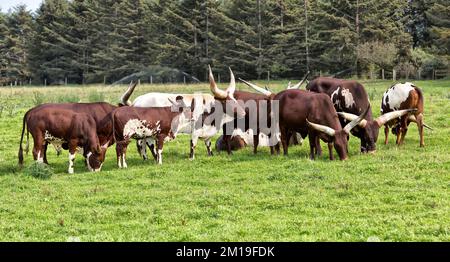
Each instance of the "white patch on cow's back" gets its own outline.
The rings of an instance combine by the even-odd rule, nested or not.
[[[354,102],[353,96],[349,90],[344,88],[342,90],[342,94],[344,97],[345,104],[345,108],[348,109],[355,105],[355,100]]]
[[[394,85],[394,86],[390,88],[384,93],[382,101],[383,101],[381,109],[382,114],[383,112],[383,108],[382,110],[383,105],[387,106],[387,104],[389,108],[393,110],[398,110],[402,102],[406,101],[409,95],[410,91],[414,90],[413,84],[409,82],[405,82],[407,83],[398,83]],[[388,97],[388,102],[387,100]]]
[[[337,106],[339,109],[339,100],[337,97],[335,100],[335,96],[337,96],[339,92],[340,88],[339,86],[331,95],[331,100],[334,104],[336,108]]]
[[[156,134],[161,130],[160,127],[160,121],[156,122],[156,124],[154,128],[149,128],[149,125],[148,125],[146,120],[132,119],[131,119],[125,124],[123,132],[123,136],[129,138],[133,137],[134,138],[142,138],[154,136]]]

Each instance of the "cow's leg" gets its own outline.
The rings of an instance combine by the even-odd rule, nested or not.
[[[287,133],[288,131],[284,128],[280,127],[281,138],[281,142],[283,149],[283,153],[285,156],[288,155],[288,142],[287,137],[288,137]]]
[[[44,161],[44,149],[43,151],[44,145],[45,143],[43,134],[39,133],[41,132],[35,132],[37,133],[33,134],[34,145],[33,150],[33,157],[36,162],[43,163]]]
[[[69,165],[68,172],[69,174],[73,174],[74,172],[74,162],[76,153],[77,151],[76,146],[72,145],[70,146],[69,147]]]
[[[138,151],[140,155],[144,160],[148,160],[147,152],[146,147],[147,147],[146,143],[146,139],[144,138],[145,139],[140,139],[136,140],[137,151]]]
[[[317,156],[321,157],[322,155],[322,151],[320,143],[320,140],[318,136],[314,136],[315,138],[315,152]]]
[[[116,154],[117,164],[119,168],[122,168],[121,158],[122,152],[122,147],[121,143],[123,143],[118,141],[116,143]]]
[[[116,151],[118,167],[121,168],[127,168],[126,159],[126,150],[129,143],[128,141],[120,141],[122,142],[118,142],[116,146]]]
[[[328,145],[329,155],[329,159],[331,160],[335,160],[333,153],[333,143],[329,142]]]
[[[384,144],[387,145],[388,143],[389,128],[387,124],[386,123],[384,131],[385,135],[385,140]]]
[[[310,158],[311,160],[315,160],[315,153],[316,149],[315,148],[317,144],[316,139],[316,135],[312,133],[314,132],[309,132],[308,137],[309,137],[310,151]]]
[[[122,149],[122,168],[127,168],[126,157],[127,145],[128,147],[129,142],[125,142],[125,143]]]
[[[44,142],[43,149],[43,162],[46,164],[48,164],[47,157],[47,153],[48,143],[46,142]]]
[[[194,160],[195,158],[195,149],[197,145],[198,142],[198,138],[194,136],[195,137],[191,137],[190,144],[190,160]]]
[[[256,132],[254,136],[253,134],[253,153],[256,154],[257,154],[257,150],[259,142],[259,132]]]
[[[146,138],[145,141],[146,145],[148,146],[153,157],[156,162],[157,156],[157,154],[155,148],[155,141],[151,138]]]
[[[224,135],[223,138],[223,142],[225,143],[227,150],[228,155],[232,155],[231,140],[231,136],[229,135]]]
[[[286,133],[286,139],[288,148],[289,146],[292,135],[292,131],[288,130]]]
[[[158,149],[157,154],[157,161],[159,165],[162,165],[162,155],[164,142],[165,136],[163,135],[159,135],[157,139],[157,145]]]
[[[420,147],[424,147],[425,146],[424,141],[423,130],[424,132],[423,119],[423,114],[421,113],[416,116],[417,123],[420,139]]]
[[[408,127],[407,116],[403,116],[401,120],[401,127],[400,130],[402,131],[398,133],[401,133],[401,137],[399,143],[399,145],[402,145],[404,143],[404,139],[408,130]]]
[[[211,138],[207,138],[205,141],[205,143],[207,150],[208,156],[213,156],[213,151],[211,149],[212,141],[211,143]]]

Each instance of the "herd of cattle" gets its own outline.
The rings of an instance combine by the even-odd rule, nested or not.
[[[211,139],[223,130],[223,135],[217,140],[216,149],[231,152],[252,143],[255,155],[259,144],[269,146],[272,154],[280,154],[280,143],[286,155],[289,145],[300,143],[307,135],[309,139],[311,160],[321,153],[320,139],[328,144],[330,160],[333,160],[333,146],[342,161],[348,158],[348,142],[350,133],[361,140],[361,152],[375,152],[379,129],[385,125],[385,145],[388,141],[389,127],[397,137],[396,144],[402,144],[411,121],[417,123],[420,136],[420,146],[424,146],[423,135],[423,127],[431,128],[423,122],[423,95],[418,87],[410,83],[398,83],[389,88],[383,95],[381,106],[381,117],[373,118],[369,99],[366,91],[362,85],[356,81],[322,77],[316,78],[307,84],[306,90],[300,90],[300,86],[305,82],[307,76],[298,84],[276,94],[267,89],[241,79],[241,81],[259,93],[255,93],[236,90],[236,84],[234,75],[230,68],[230,84],[226,90],[219,90],[209,67],[210,87],[212,94],[186,94],[148,93],[137,98],[133,102],[129,101],[137,83],[131,83],[117,106],[102,102],[94,103],[78,103],[44,104],[33,108],[25,113],[18,155],[19,165],[23,166],[23,141],[26,128],[27,134],[26,152],[28,152],[29,132],[34,139],[33,160],[47,164],[47,148],[50,143],[56,148],[58,154],[64,149],[69,151],[69,173],[74,173],[74,160],[77,152],[84,156],[86,165],[90,171],[100,171],[105,158],[106,150],[115,143],[118,168],[127,168],[126,157],[127,147],[132,139],[136,140],[138,153],[147,160],[147,147],[158,164],[162,164],[162,154],[164,142],[172,140],[179,134],[187,134],[191,136],[190,149],[190,158],[194,159],[196,146],[199,139],[204,140],[209,155],[213,155]],[[257,108],[256,114],[251,114],[245,104],[250,101],[254,101]],[[277,118],[273,109],[274,101],[278,104]]]

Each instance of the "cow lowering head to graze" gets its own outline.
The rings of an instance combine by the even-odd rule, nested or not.
[[[211,90],[216,100],[222,101],[223,104],[229,99],[235,101],[245,109],[245,116],[242,120],[236,117],[233,121],[223,125],[223,141],[227,148],[228,155],[232,153],[232,148],[231,144],[232,134],[235,129],[239,129],[244,133],[251,129],[253,136],[253,151],[256,155],[259,142],[259,135],[261,132],[267,134],[271,140],[272,134],[270,118],[266,117],[267,123],[263,123],[261,116],[268,116],[270,112],[270,100],[264,95],[243,91],[236,90],[234,75],[232,75],[230,87],[225,91],[219,90],[210,69],[210,73],[209,77]],[[271,145],[271,151],[273,154],[273,148]]]
[[[233,95],[235,88],[234,74],[230,68],[230,84],[223,97],[223,91],[217,88],[217,86],[211,86],[211,92],[217,92],[219,99],[215,99],[215,97],[209,94],[203,94],[199,93],[191,94],[150,93],[138,97],[132,102],[128,101],[135,87],[131,87],[121,96],[121,104],[136,107],[169,107],[173,104],[168,99],[175,100],[177,96],[183,96],[183,102],[187,105],[191,105],[196,102],[195,110],[193,113],[192,125],[187,126],[178,132],[182,134],[191,134],[190,153],[190,158],[192,161],[195,157],[195,149],[199,139],[204,140],[209,157],[213,155],[211,148],[211,140],[218,132],[226,122],[232,121],[234,117],[241,118],[245,116],[245,112],[239,105]],[[137,140],[137,147],[138,151],[144,159],[147,159],[146,150],[146,144],[150,149],[155,159],[157,154],[154,149],[154,141],[151,137],[144,140]]]
[[[339,115],[342,126],[354,119],[366,109],[370,104],[369,98],[365,89],[361,84],[353,80],[346,80],[327,77],[319,77],[310,82],[307,86],[306,89],[312,92],[327,94],[331,99],[334,106]],[[375,152],[380,126],[384,125],[384,121],[388,121],[393,118],[398,117],[396,114],[389,115],[378,119],[373,119],[372,112],[370,109],[362,122],[350,132],[361,140],[361,152]],[[401,113],[406,114],[409,112],[403,110]]]
[[[86,164],[90,171],[100,171],[104,161],[107,145],[102,147],[97,134],[97,126],[95,120],[91,115],[83,113],[77,113],[71,110],[56,108],[49,104],[43,106],[39,106],[28,111],[24,116],[22,134],[18,153],[19,165],[23,166],[23,151],[22,146],[25,127],[27,128],[27,139],[29,131],[34,139],[33,156],[35,161],[47,163],[46,154],[47,145],[51,143],[56,143],[60,144],[62,148],[69,150],[69,164],[68,173],[74,173],[74,161],[76,152],[81,149],[83,155],[86,159]]]
[[[162,164],[162,154],[164,142],[174,139],[178,132],[190,124],[192,116],[191,108],[186,106],[183,101],[183,97],[179,96],[176,101],[172,101],[172,107],[143,108],[137,107],[120,107],[114,111],[111,116],[114,137],[117,144],[116,148],[119,168],[126,168],[126,150],[131,138],[143,140],[149,138],[151,138],[156,141],[157,150],[156,155],[157,164]]]
[[[330,159],[334,160],[332,149],[333,145],[341,160],[347,159],[347,151],[348,142],[347,137],[350,132],[359,122],[363,120],[370,108],[366,108],[358,118],[352,121],[343,128],[342,128],[336,111],[328,96],[321,94],[299,90],[286,90],[276,94],[273,98],[274,101],[279,101],[279,124],[281,136],[281,141],[285,156],[288,152],[287,141],[294,132],[300,133],[302,137],[309,136],[310,146],[310,158],[315,159],[315,153],[319,138],[328,143]]]
[[[404,116],[395,118],[385,123],[385,144],[389,143],[388,142],[389,127],[394,126],[393,131],[397,136],[396,142],[398,145],[403,144],[405,135],[407,133],[409,122],[416,122],[418,127],[420,139],[420,147],[424,147],[423,128],[426,127],[432,129],[423,122],[424,98],[421,89],[409,82],[405,83],[398,83],[390,87],[383,95],[381,106],[381,112],[382,116],[406,109],[417,109],[413,115]]]

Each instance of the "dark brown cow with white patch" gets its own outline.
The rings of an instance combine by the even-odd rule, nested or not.
[[[179,130],[183,129],[190,124],[192,115],[191,109],[184,104],[183,97],[178,96],[176,101],[171,101],[173,105],[172,107],[141,108],[137,107],[121,107],[113,111],[111,115],[111,120],[113,127],[114,138],[117,144],[116,149],[119,168],[126,168],[126,150],[131,139],[142,139],[151,138],[155,140],[157,148],[156,157],[158,164],[162,164],[162,153],[164,142],[175,138]]]
[[[420,139],[420,147],[424,147],[423,128],[426,127],[432,129],[423,122],[424,98],[421,89],[411,83],[407,82],[405,83],[397,83],[391,87],[384,93],[381,106],[381,114],[383,115],[400,110],[416,108],[416,110],[413,115],[393,119],[385,124],[385,144],[389,143],[388,142],[389,127],[394,126],[393,133],[397,135],[396,143],[399,145],[403,144],[405,135],[407,133],[409,122],[416,122],[418,127]]]
[[[330,98],[334,106],[340,117],[341,124],[344,125],[354,119],[366,109],[370,104],[367,93],[363,85],[354,80],[346,80],[327,77],[318,77],[312,81],[307,85],[306,89],[313,92],[327,94]],[[361,152],[375,152],[380,127],[393,118],[399,117],[398,114],[407,114],[409,111],[400,111],[393,114],[386,115],[381,118],[375,119],[373,117],[370,109],[362,122],[350,132],[361,140]]]
[[[26,125],[27,131],[27,139],[28,137],[28,132],[31,133],[34,141],[33,154],[34,160],[48,164],[46,157],[46,151],[48,143],[58,143],[64,148],[69,150],[69,165],[68,172],[73,174],[74,170],[73,166],[76,152],[81,148],[83,156],[86,158],[86,163],[90,171],[100,171],[106,152],[106,147],[102,147],[97,134],[97,126],[95,120],[91,115],[83,113],[77,113],[72,110],[58,108],[56,105],[49,104],[39,106],[28,111],[23,118],[23,126],[18,156],[19,160],[19,165],[23,166],[23,153],[22,144]]]

